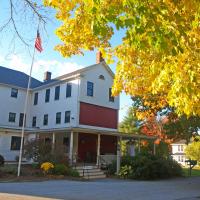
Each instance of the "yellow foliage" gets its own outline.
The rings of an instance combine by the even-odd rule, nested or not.
[[[50,170],[54,168],[54,165],[52,163],[48,162],[43,162],[45,163],[42,163],[40,168],[42,169],[44,173],[48,173],[49,171]]]
[[[118,95],[123,90],[128,94],[135,96],[163,96],[162,101],[157,101],[157,107],[162,107],[164,103],[175,108],[178,114],[195,115],[200,115],[200,62],[200,0],[183,0],[179,1],[167,0],[153,0],[149,1],[133,0],[66,0],[44,0],[45,6],[51,6],[57,10],[56,18],[63,23],[55,32],[62,42],[62,44],[56,46],[56,50],[66,57],[76,54],[83,54],[83,50],[92,50],[96,48],[102,51],[103,55],[111,63],[114,57],[118,58],[115,80],[112,90],[114,95]],[[115,29],[125,31],[125,35],[120,45],[115,46],[111,46],[110,41],[115,33]],[[146,105],[150,104],[147,99]]]

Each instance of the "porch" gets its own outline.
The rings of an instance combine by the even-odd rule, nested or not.
[[[120,144],[122,140],[126,140],[133,141],[137,142],[140,152],[140,142],[142,139],[149,140],[155,140],[157,137],[149,137],[144,135],[128,134],[123,133],[115,131],[109,131],[96,129],[80,128],[64,128],[66,129],[37,130],[37,137],[44,139],[45,142],[50,142],[52,146],[52,151],[58,148],[64,148],[66,155],[69,159],[71,165],[78,165],[79,163],[83,163],[86,165],[95,165],[99,166],[105,163],[110,164],[113,160],[117,160],[117,172],[120,168],[120,161],[121,155]],[[157,152],[154,144],[153,154]]]

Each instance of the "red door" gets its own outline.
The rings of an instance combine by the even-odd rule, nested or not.
[[[96,162],[97,152],[97,135],[95,135],[84,133],[79,133],[78,140],[78,155],[81,161],[83,161],[89,163],[94,163]]]

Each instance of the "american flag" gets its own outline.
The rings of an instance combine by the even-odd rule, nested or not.
[[[38,30],[37,32],[37,36],[35,42],[35,48],[40,52],[42,52],[43,49],[42,48],[41,40],[40,35]]]

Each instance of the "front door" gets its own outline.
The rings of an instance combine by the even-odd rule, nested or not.
[[[79,133],[78,138],[78,155],[81,161],[83,161],[87,163],[96,163],[97,153],[97,135],[95,135],[84,133]]]

